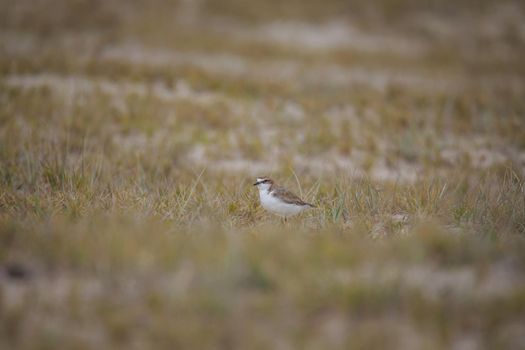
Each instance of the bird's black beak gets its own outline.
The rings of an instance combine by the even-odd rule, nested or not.
[[[252,185],[255,186],[256,186],[260,184],[261,183],[263,182],[261,181],[257,181],[259,182],[256,182]]]

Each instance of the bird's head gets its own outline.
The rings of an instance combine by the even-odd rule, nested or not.
[[[273,185],[274,181],[270,178],[265,176],[263,177],[257,177],[256,181],[253,185],[258,187],[261,190],[265,190],[269,188]]]

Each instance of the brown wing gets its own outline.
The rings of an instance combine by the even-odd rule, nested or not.
[[[311,207],[315,207],[313,205],[303,201],[298,196],[282,187],[277,186],[273,186],[273,188],[271,188],[272,194],[273,196],[277,196],[283,201],[286,203],[304,206],[305,205],[307,205]]]

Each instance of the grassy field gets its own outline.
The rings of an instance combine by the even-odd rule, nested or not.
[[[0,0],[0,349],[525,349],[525,8],[519,1],[311,0],[298,1],[184,0],[176,1]],[[318,207],[284,223],[260,209],[253,178],[268,174]]]

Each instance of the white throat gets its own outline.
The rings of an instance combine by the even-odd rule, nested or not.
[[[266,183],[262,183],[256,186],[258,187],[260,193],[265,192],[266,194],[271,186],[271,184]]]

